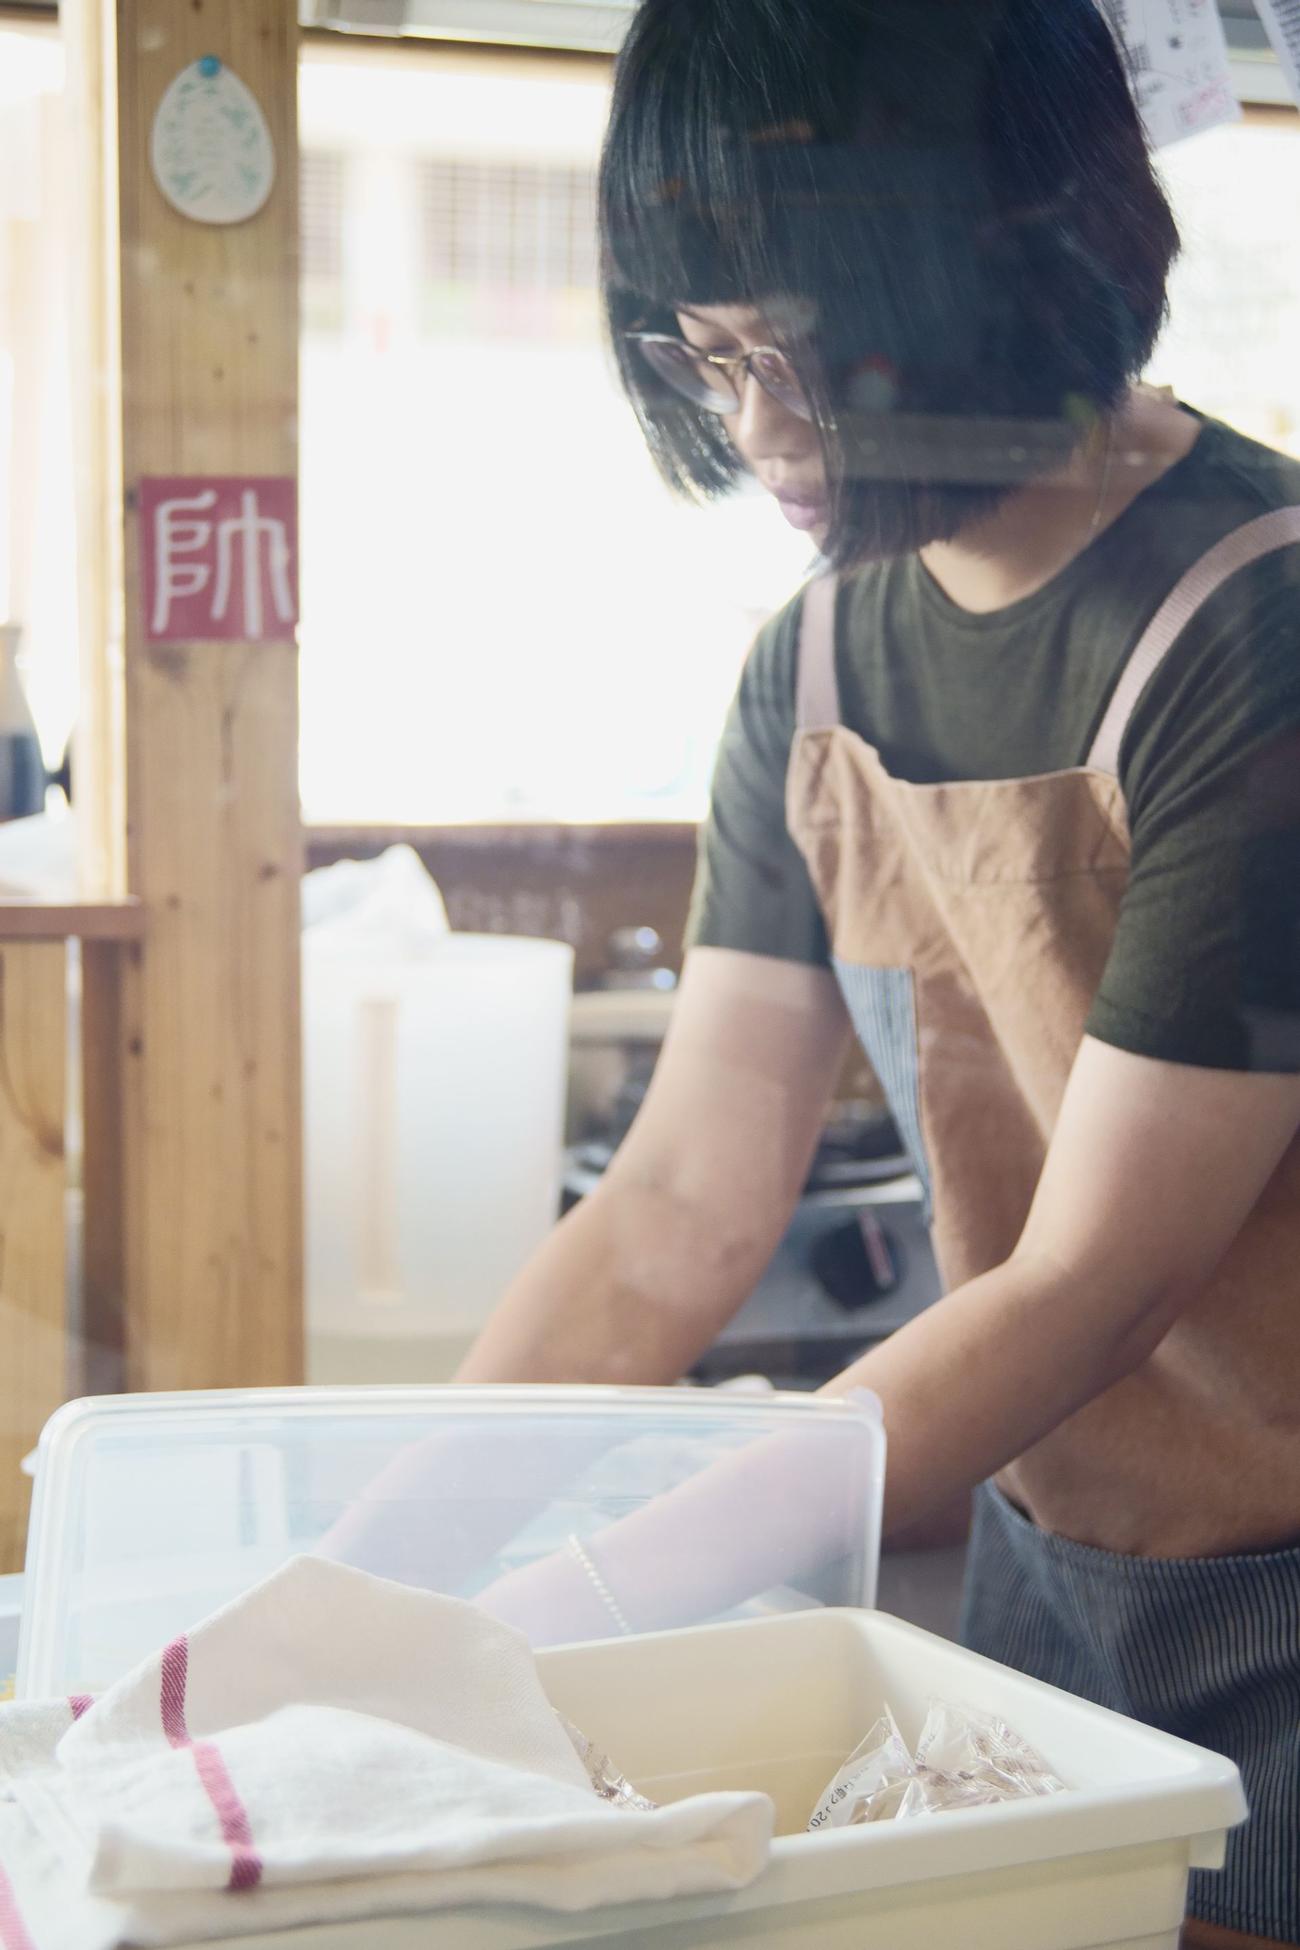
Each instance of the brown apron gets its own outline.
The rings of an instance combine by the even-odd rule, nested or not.
[[[1176,585],[1129,657],[1084,765],[1039,777],[921,785],[893,777],[868,742],[841,724],[834,656],[837,584],[820,577],[806,591],[798,679],[797,731],[787,784],[787,823],[806,860],[828,927],[833,965],[851,1016],[932,1203],[933,1242],[950,1289],[1008,1259],[1022,1231],[1091,1005],[1114,940],[1130,862],[1128,823],[1117,775],[1120,744],[1136,702],[1198,608],[1240,568],[1300,538],[1300,508],[1261,516],[1222,540]],[[1067,1641],[1088,1628],[1049,1592],[1050,1574],[1070,1578],[1072,1603],[1111,1573],[1149,1586],[1151,1615],[1139,1621],[1149,1643],[1178,1628],[1177,1563],[1253,1554],[1284,1594],[1281,1720],[1295,1731],[1286,1752],[1269,1749],[1277,1820],[1225,1876],[1209,1878],[1195,1911],[1226,1927],[1300,1944],[1300,1550],[1271,1548],[1300,1541],[1300,1139],[1291,1147],[1220,1269],[1148,1361],[1008,1467],[981,1498],[966,1623],[982,1649],[1233,1755],[1252,1787],[1248,1739],[1206,1720],[1194,1684],[1168,1699],[1133,1645],[1102,1672],[1082,1669]],[[1289,1861],[1261,1899],[1259,1851],[1280,1847]],[[980,1583],[981,1558],[998,1573]],[[1229,1602],[1197,1588],[1200,1602]]]

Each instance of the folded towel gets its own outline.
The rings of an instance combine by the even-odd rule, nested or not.
[[[710,1794],[656,1809],[627,1809],[600,1799],[544,1692],[526,1640],[473,1607],[316,1558],[300,1558],[138,1668],[100,1699],[0,1708],[0,1941],[7,1950],[109,1950],[120,1944],[162,1945],[228,1937],[290,1925],[483,1903],[533,1904],[554,1911],[739,1888],[764,1868],[774,1812],[764,1795]]]

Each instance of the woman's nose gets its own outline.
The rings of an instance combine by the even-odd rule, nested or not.
[[[739,409],[730,423],[734,443],[747,460],[773,459],[802,453],[809,445],[810,425],[766,391],[751,373],[738,374],[741,389]]]

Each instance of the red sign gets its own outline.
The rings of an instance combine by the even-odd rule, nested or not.
[[[138,504],[142,558],[145,639],[154,643],[237,642],[292,643],[298,618],[298,568],[296,484],[292,478],[266,477],[148,478],[139,481]]]

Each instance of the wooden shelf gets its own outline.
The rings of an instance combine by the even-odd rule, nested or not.
[[[147,923],[146,909],[138,899],[115,902],[59,902],[0,896],[0,942],[29,941],[54,941],[70,939],[129,942],[143,938]]]
[[[352,847],[380,850],[403,842],[417,849],[441,845],[468,850],[546,853],[587,847],[640,849],[647,845],[694,845],[699,824],[680,820],[650,821],[571,822],[502,820],[441,824],[304,824],[303,837],[309,856],[328,854],[335,858]]]

